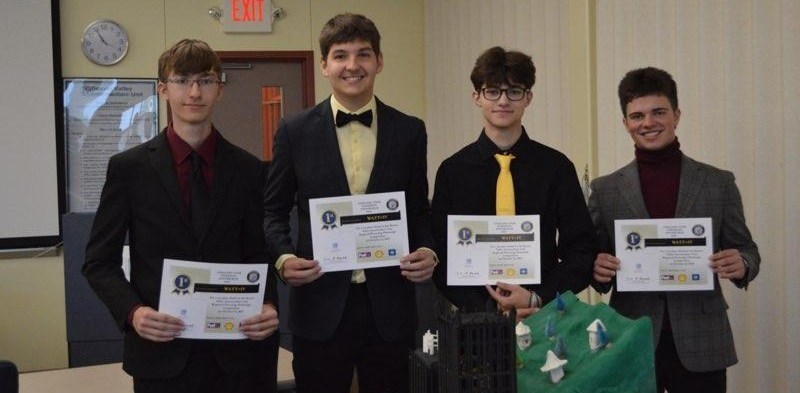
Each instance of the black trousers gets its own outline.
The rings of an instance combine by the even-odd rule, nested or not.
[[[413,343],[412,331],[408,337],[397,341],[386,341],[379,336],[371,310],[366,285],[362,284],[351,284],[342,320],[331,339],[324,341],[309,340],[293,334],[293,367],[297,393],[349,393],[355,368],[358,379],[359,393],[404,393],[408,391],[408,352]]]
[[[726,393],[726,369],[717,370],[706,372],[693,372],[686,369],[679,359],[671,331],[662,331],[655,357],[657,388],[657,393],[663,393],[665,390],[670,393]]]
[[[199,340],[193,347],[185,368],[179,375],[169,378],[159,379],[133,378],[135,393],[276,393],[277,368],[278,332],[272,336],[266,339],[274,341],[274,355],[272,364],[264,364],[251,371],[236,373],[227,373],[220,367],[213,352],[210,341]]]

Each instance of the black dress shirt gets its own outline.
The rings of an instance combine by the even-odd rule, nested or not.
[[[510,168],[513,179],[516,215],[540,215],[541,266],[542,284],[526,285],[527,289],[535,291],[545,303],[555,298],[556,292],[570,290],[576,293],[588,287],[597,250],[596,237],[574,166],[564,154],[530,139],[524,129],[521,137],[507,152],[515,156]],[[438,246],[436,250],[441,262],[436,268],[435,281],[451,302],[463,309],[484,310],[490,298],[484,287],[450,287],[446,286],[447,236],[447,215],[495,215],[496,183],[500,168],[493,156],[501,150],[482,132],[477,141],[468,145],[442,163],[437,172],[432,206],[433,216],[433,233]]]

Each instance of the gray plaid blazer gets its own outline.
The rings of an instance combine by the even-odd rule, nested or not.
[[[657,349],[666,307],[677,351],[683,365],[690,371],[699,372],[723,369],[736,363],[737,359],[727,312],[728,306],[721,291],[718,277],[714,274],[714,290],[681,292],[614,292],[611,297],[611,306],[623,315],[632,318],[649,316],[653,324],[654,345]],[[738,249],[749,267],[745,278],[732,282],[742,289],[759,273],[760,255],[745,222],[741,198],[732,173],[694,160],[683,155],[676,217],[712,217],[714,251],[733,248]],[[642,194],[637,165],[635,160],[611,174],[595,179],[591,184],[591,192],[588,205],[598,236],[601,251],[614,254],[614,219],[649,219]],[[591,286],[603,293],[608,292],[615,285],[614,281],[604,284],[593,282]]]

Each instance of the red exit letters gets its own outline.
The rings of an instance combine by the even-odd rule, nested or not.
[[[264,0],[230,0],[231,8],[231,19],[235,22],[250,22],[263,21],[264,11]]]

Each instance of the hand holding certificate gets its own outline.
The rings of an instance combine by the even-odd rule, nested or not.
[[[267,264],[219,264],[164,259],[159,308],[159,312],[179,318],[184,323],[184,329],[178,338],[212,339],[244,339],[249,337],[238,329],[243,321],[257,323],[268,323],[269,314],[262,318],[252,318],[262,314],[267,271]],[[269,331],[269,326],[254,326],[252,330],[257,332],[250,338],[261,339],[262,332]]]
[[[713,273],[709,264],[709,257],[713,254],[712,235],[712,223],[710,218],[683,218],[679,219],[615,220],[616,255],[621,262],[620,268],[617,272],[617,291],[682,291],[713,290],[714,286]]]

